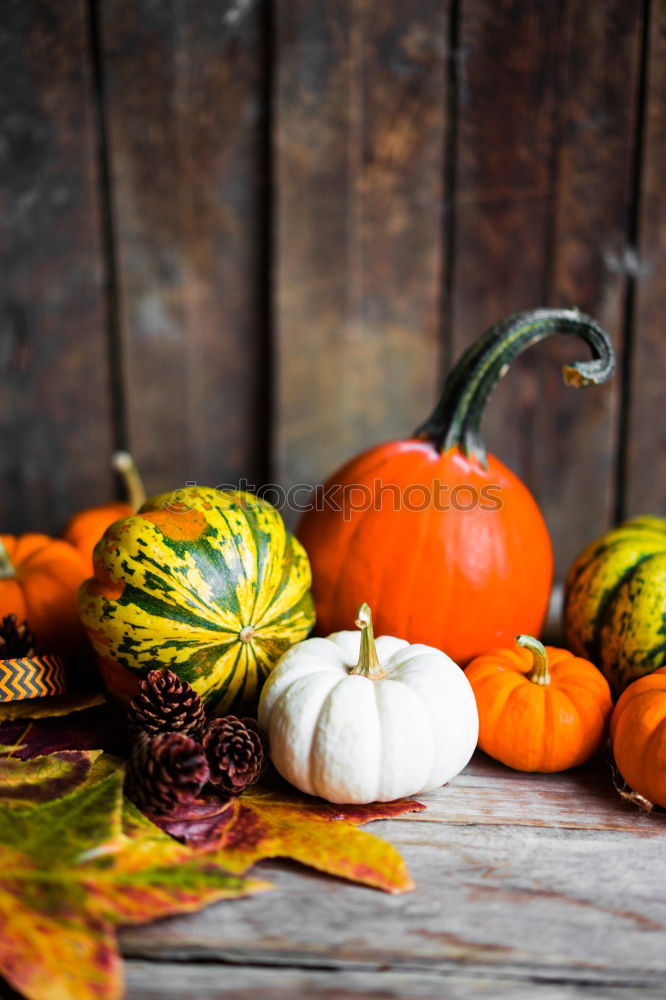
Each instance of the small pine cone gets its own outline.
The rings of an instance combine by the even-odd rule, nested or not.
[[[151,735],[168,732],[181,732],[199,740],[203,732],[206,720],[202,700],[189,684],[171,671],[157,669],[150,672],[140,684],[139,694],[131,699],[128,712],[128,724],[131,734],[135,736],[140,732],[145,732]]]
[[[126,782],[126,793],[140,808],[162,815],[167,815],[193,802],[209,779],[209,767],[201,744],[183,733],[161,733],[154,736],[140,732],[133,746]]]
[[[18,624],[16,614],[10,614],[1,619],[0,626],[0,659],[13,659],[29,657],[36,655],[37,648],[34,636],[30,630],[27,621]]]
[[[203,745],[206,752],[210,769],[210,781],[219,790],[232,795],[238,795],[249,785],[255,783],[259,778],[265,767],[265,749],[264,740],[254,719],[248,718],[241,719],[231,715],[210,721],[203,739]]]

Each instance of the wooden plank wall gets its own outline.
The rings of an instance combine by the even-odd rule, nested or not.
[[[115,444],[133,449],[151,491],[198,483],[314,482],[362,447],[392,436],[408,435],[430,407],[448,364],[485,327],[505,313],[541,304],[575,304],[598,317],[612,335],[622,365],[617,379],[602,389],[576,393],[562,386],[558,363],[575,355],[575,346],[550,340],[520,360],[493,398],[484,427],[489,446],[526,480],[542,505],[555,542],[560,576],[579,547],[622,514],[665,510],[663,393],[666,345],[661,329],[664,291],[665,0],[412,0],[320,0],[88,0],[7,0],[0,37],[0,426],[1,530],[59,530],[70,511],[111,495],[108,455]]]
[[[0,522],[3,531],[58,529],[76,504],[104,502],[113,487],[106,457],[113,445],[112,412],[101,221],[99,167],[88,23],[82,0],[49,0],[35,4],[3,3],[0,37],[0,446]]]
[[[244,0],[220,5],[219,0],[164,0],[115,0],[98,4],[98,38],[103,115],[107,128],[118,312],[117,335],[122,368],[124,434],[151,491],[174,488],[189,480],[214,485],[232,483],[245,474],[252,483],[265,474],[265,309],[266,169],[267,122],[263,10],[258,0]]]
[[[385,438],[408,434],[422,420],[424,402],[435,398],[441,345],[442,217],[447,105],[447,5],[440,0],[421,0],[408,4],[374,4],[348,0],[278,0],[276,7],[275,125],[276,278],[275,321],[277,360],[274,438],[276,473],[286,483],[316,481],[361,448]]]

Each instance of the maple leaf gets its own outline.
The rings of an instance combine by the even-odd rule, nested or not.
[[[371,835],[354,829],[358,825],[379,819],[387,819],[425,808],[411,800],[355,806],[334,806],[315,798],[302,795],[275,777],[247,790],[240,799],[224,804],[213,795],[178,817],[149,817],[168,833],[194,848],[216,852],[217,861],[237,874],[246,871],[257,861],[284,856],[322,871],[392,892],[401,892],[412,888],[413,884],[398,851]],[[126,731],[123,719],[119,721],[109,705],[75,713],[65,720],[40,719],[27,723],[25,719],[0,724],[0,741],[22,744],[16,755],[24,758],[65,747],[90,748],[101,745],[114,753],[121,753]]]
[[[123,769],[117,768],[95,783],[83,782],[70,794],[20,810],[0,803],[0,971],[12,986],[31,1000],[118,1000],[122,994],[122,965],[114,933],[117,924],[139,923],[167,915],[192,911],[220,899],[241,896],[268,887],[262,883],[244,880],[224,872],[216,858],[192,850],[157,829],[122,800]],[[52,777],[42,774],[35,785],[47,788]]]
[[[15,808],[29,808],[40,802],[46,802],[65,795],[86,784],[93,784],[123,767],[120,760],[99,750],[94,751],[64,750],[47,755],[34,757],[26,761],[10,756],[0,757],[0,802]]]
[[[43,697],[4,703],[0,704],[0,722],[13,721],[19,719],[59,718],[78,712],[105,705],[106,701],[104,695],[98,691],[84,695],[78,694],[71,695],[67,694],[57,696]]]
[[[336,806],[294,792],[278,783],[251,786],[242,795],[206,815],[206,804],[202,804],[202,815],[196,815],[196,810],[179,818],[152,818],[173,836],[213,853],[217,861],[229,871],[240,875],[258,861],[278,857],[291,859],[319,870],[393,893],[409,891],[414,885],[402,857],[393,846],[368,833],[356,829],[356,825],[378,819],[387,819],[426,808],[412,799],[364,806]]]
[[[64,704],[49,707],[41,704],[55,699],[34,699],[35,705],[26,716],[13,714],[8,718],[0,717],[0,745],[11,748],[14,755],[26,759],[63,750],[95,750],[102,749],[118,755],[128,756],[129,747],[126,718],[106,703],[88,705],[83,701],[76,702],[74,707]]]

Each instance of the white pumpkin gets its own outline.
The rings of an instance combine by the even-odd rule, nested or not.
[[[281,775],[300,790],[335,803],[363,803],[391,800],[437,788],[464,769],[476,746],[478,734],[478,714],[473,691],[462,670],[443,652],[422,644],[409,645],[405,640],[385,635],[374,640],[369,607],[362,605],[356,624],[362,631],[345,631],[303,641],[286,651],[270,675],[261,694],[258,717],[260,727],[268,734],[271,758]]]

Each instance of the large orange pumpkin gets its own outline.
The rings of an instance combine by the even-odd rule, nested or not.
[[[579,765],[595,753],[602,744],[612,707],[609,684],[593,664],[562,649],[546,647],[528,635],[517,638],[517,647],[492,650],[474,659],[464,671],[475,694],[479,716],[479,748],[511,768],[523,771],[556,772]]]
[[[14,613],[19,621],[27,620],[41,650],[45,652],[72,652],[86,640],[76,609],[77,591],[89,572],[84,557],[70,543],[40,534],[25,534],[20,536],[0,535],[0,618]]]
[[[625,689],[615,707],[611,720],[610,733],[613,752],[617,766],[623,778],[631,788],[652,803],[666,808],[666,666],[638,679]]]
[[[552,552],[547,530],[534,498],[518,478],[494,456],[486,453],[479,432],[484,405],[494,386],[520,351],[555,332],[574,334],[590,344],[594,360],[564,367],[565,382],[576,387],[605,381],[614,369],[613,351],[607,336],[594,321],[573,310],[539,310],[510,317],[492,328],[466,352],[448,376],[438,408],[410,439],[379,445],[353,459],[329,478],[296,529],[311,563],[319,634],[343,630],[363,600],[378,609],[376,631],[441,648],[460,664],[494,646],[510,644],[517,633],[539,634],[546,613],[552,579]]]
[[[121,478],[127,498],[127,502],[119,501],[109,503],[79,511],[70,518],[63,532],[63,537],[83,554],[91,573],[94,547],[109,526],[117,520],[135,514],[145,501],[146,495],[139,473],[132,457],[127,452],[119,451],[112,456],[112,466]]]

